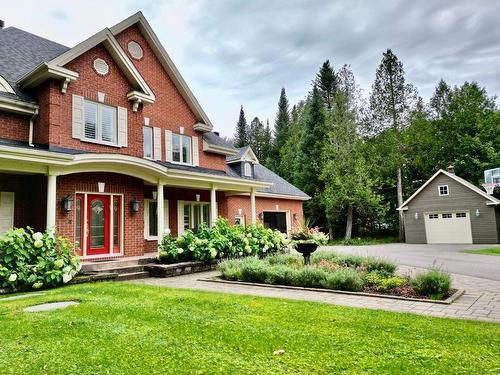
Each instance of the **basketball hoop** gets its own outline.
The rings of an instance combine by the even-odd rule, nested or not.
[[[492,195],[494,191],[495,187],[500,186],[500,183],[484,183],[482,185],[488,195]]]

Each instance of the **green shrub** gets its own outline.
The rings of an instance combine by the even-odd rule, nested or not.
[[[280,251],[287,245],[286,237],[278,231],[264,228],[263,224],[249,225],[246,227],[239,225],[230,225],[226,219],[220,218],[216,221],[214,226],[210,228],[202,224],[196,234],[189,229],[176,239],[170,236],[165,236],[162,240],[160,247],[160,253],[156,261],[163,263],[172,263],[186,261],[200,261],[207,262],[214,259],[233,258],[253,255],[262,256]]]
[[[56,236],[52,231],[34,233],[30,227],[10,230],[0,238],[0,288],[29,288],[38,289],[44,287],[54,287],[70,281],[81,268],[79,260],[74,251],[73,245],[65,238]]]
[[[303,266],[304,264],[304,260],[303,256],[299,255],[289,254],[277,254],[275,255],[271,255],[264,258],[267,263],[271,265],[285,265],[290,266],[295,268],[299,268]]]
[[[300,269],[295,272],[291,281],[291,285],[295,286],[306,287],[321,287],[322,280],[326,279],[327,272],[321,269],[313,267],[307,266]]]
[[[323,259],[331,263],[337,264],[342,267],[347,267],[356,268],[362,272],[383,271],[390,275],[393,275],[397,267],[395,264],[387,260],[370,256],[363,256],[347,254],[341,254],[324,250],[313,253],[312,258],[312,263],[318,266]]]
[[[407,278],[400,276],[392,276],[383,271],[373,271],[364,275],[364,279],[367,284],[373,286],[378,290],[385,291],[393,288],[405,286],[409,284],[409,280]]]
[[[297,272],[296,270],[285,265],[274,265],[276,266],[271,266],[267,268],[264,282],[269,284],[276,285],[292,285],[292,279],[293,281]]]
[[[412,285],[416,291],[423,295],[430,297],[432,299],[441,299],[449,293],[451,286],[451,278],[449,274],[436,269],[435,269],[422,273],[416,276],[414,280],[412,281]]]
[[[364,285],[363,279],[361,277],[358,272],[351,268],[342,268],[328,273],[323,281],[322,279],[321,286],[325,288],[337,290],[356,291],[360,291],[363,289]]]

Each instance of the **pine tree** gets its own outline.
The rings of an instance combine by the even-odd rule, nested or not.
[[[327,109],[331,109],[334,96],[337,89],[337,78],[329,60],[326,60],[323,64],[316,76],[314,84],[319,91],[325,105]]]
[[[405,82],[403,64],[389,48],[383,55],[382,61],[377,69],[375,81],[372,87],[372,92],[370,98],[370,106],[374,128],[374,132],[379,134],[386,133],[387,139],[391,144],[385,149],[392,151],[389,157],[388,163],[392,163],[395,171],[397,192],[396,196],[397,200],[397,205],[400,206],[403,202],[402,169],[403,161],[403,144],[401,135],[401,131],[409,124],[412,106],[417,98],[416,91],[413,86]],[[399,212],[399,237],[402,242],[404,239],[404,217],[402,212]]]
[[[248,145],[248,126],[243,108],[243,106],[241,106],[240,110],[239,119],[236,125],[235,141],[234,145],[238,148]]]
[[[275,121],[274,128],[274,139],[272,144],[272,148],[270,156],[269,167],[274,171],[279,174],[281,173],[280,166],[281,162],[280,157],[280,153],[286,142],[288,136],[288,132],[290,125],[290,118],[289,105],[285,90],[285,88],[282,88],[278,104],[278,109]]]
[[[269,119],[267,119],[266,127],[265,127],[262,139],[262,158],[261,162],[264,166],[268,167],[270,165],[271,155],[273,147],[272,133],[270,127],[269,123]]]
[[[257,116],[251,122],[249,127],[248,138],[248,144],[252,149],[259,160],[263,159],[264,145],[263,143],[264,139],[264,135],[265,129],[263,124]]]

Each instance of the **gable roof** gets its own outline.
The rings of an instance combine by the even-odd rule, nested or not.
[[[208,132],[213,130],[213,125],[190,89],[156,35],[143,14],[139,11],[121,22],[110,28],[111,32],[116,35],[133,25],[137,24],[152,49],[162,65],[169,75],[177,89],[188,105],[200,123],[195,124],[195,130]]]
[[[496,205],[500,204],[500,200],[492,196],[487,194],[487,193],[471,183],[453,173],[448,172],[444,170],[440,169],[428,180],[412,195],[399,207],[398,206],[397,210],[404,210],[408,203],[412,200],[434,180],[438,175],[443,174],[453,179],[471,190],[487,199],[489,202],[486,204],[492,205]]]
[[[15,92],[17,99],[31,102],[34,100],[17,85],[17,81],[24,75],[32,70],[42,63],[48,61],[70,49],[68,47],[14,27],[9,27],[4,29],[0,29],[0,75],[8,82]]]
[[[237,148],[237,154],[226,157],[226,162],[229,164],[246,160],[249,160],[256,164],[260,163],[250,146],[243,146],[245,147]]]

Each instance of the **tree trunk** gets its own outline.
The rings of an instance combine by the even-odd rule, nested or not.
[[[333,231],[333,226],[331,222],[328,223],[329,235],[329,240],[332,241],[334,240]]]
[[[349,204],[347,211],[347,218],[346,227],[345,238],[346,240],[351,239],[352,233],[353,213],[353,207],[350,205]]]
[[[397,172],[397,204],[399,208],[403,203],[402,179],[402,174],[401,169],[402,168],[398,167]],[[399,238],[400,242],[404,242],[405,241],[404,220],[403,211],[399,211]]]

